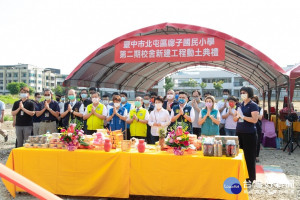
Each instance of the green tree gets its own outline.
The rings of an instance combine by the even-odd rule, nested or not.
[[[213,87],[218,91],[219,91],[223,88],[222,84],[225,82],[221,80],[217,82],[213,82]]]
[[[185,82],[180,83],[180,86],[185,87],[198,87],[199,85],[199,83],[193,79],[189,79],[188,81],[183,81]]]
[[[13,82],[6,85],[8,86],[6,87],[9,91],[10,93],[14,95],[14,94],[18,94],[19,93],[21,88],[23,87],[27,87],[29,88],[29,92],[31,96],[34,92],[35,91],[34,88],[30,87],[26,84],[22,82],[18,83],[20,82]]]
[[[200,86],[203,90],[204,89],[207,87],[207,83],[203,82],[201,82]]]
[[[166,91],[166,93],[169,89],[173,89],[174,85],[174,82],[171,77],[165,77],[165,83],[164,87]]]
[[[63,95],[65,92],[65,88],[59,85],[58,84],[56,88],[54,88],[54,93],[56,94]]]
[[[20,83],[14,82],[10,82],[12,83],[8,83],[6,87],[9,92],[14,95],[14,94],[18,94],[20,90]]]

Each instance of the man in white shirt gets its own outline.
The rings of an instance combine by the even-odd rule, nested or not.
[[[201,125],[198,124],[199,114],[204,106],[205,108],[205,104],[202,100],[201,102],[201,95],[200,91],[196,90],[192,92],[192,99],[188,104],[188,105],[193,107],[195,114],[195,118],[192,124],[193,129],[193,134],[195,134],[198,136],[196,137],[201,136]]]
[[[161,129],[165,129],[165,131],[166,131],[171,119],[170,118],[169,112],[163,108],[162,107],[163,103],[163,99],[159,97],[158,96],[155,100],[155,106],[154,110],[150,113],[148,124],[150,127],[151,125],[151,144],[155,144],[159,139],[159,130]]]
[[[227,89],[224,89],[223,92],[223,99],[219,101],[218,100],[217,107],[220,113],[222,113],[225,108],[229,107],[228,105],[227,98],[229,97],[230,93],[231,92]],[[221,121],[219,125],[220,133],[220,135],[225,135],[225,129],[224,131],[225,122],[225,118],[224,120],[221,116]]]

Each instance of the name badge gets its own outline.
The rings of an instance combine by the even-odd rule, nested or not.
[[[24,111],[22,110],[21,109],[20,115],[23,116],[24,115]]]
[[[141,116],[143,116],[143,113],[138,114]]]
[[[49,116],[49,112],[45,112],[45,117],[48,118]]]

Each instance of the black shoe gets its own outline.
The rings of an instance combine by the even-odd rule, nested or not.
[[[8,135],[4,136],[4,142],[7,142],[8,140]]]

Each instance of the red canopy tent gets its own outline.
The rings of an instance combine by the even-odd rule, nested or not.
[[[290,92],[290,101],[294,100],[293,99],[295,86],[296,85],[296,81],[299,77],[300,79],[300,64],[296,65],[291,69],[289,70],[285,73],[289,78],[289,88],[288,88]]]
[[[89,87],[94,86],[100,88],[115,88],[122,91],[123,90],[148,91],[156,84],[167,75],[190,66],[202,65],[219,67],[236,73],[240,75],[255,86],[261,93],[268,91],[286,82],[285,71],[278,65],[264,54],[248,44],[238,39],[224,33],[214,30],[198,26],[173,23],[162,23],[137,30],[119,37],[111,41],[97,49],[81,62],[71,73],[64,82],[64,86],[72,86]],[[225,60],[219,61],[175,62],[159,62],[137,63],[115,63],[114,59],[115,49],[115,45],[124,40],[130,38],[137,36],[160,35],[169,35],[171,34],[205,34],[220,38],[225,41]]]

